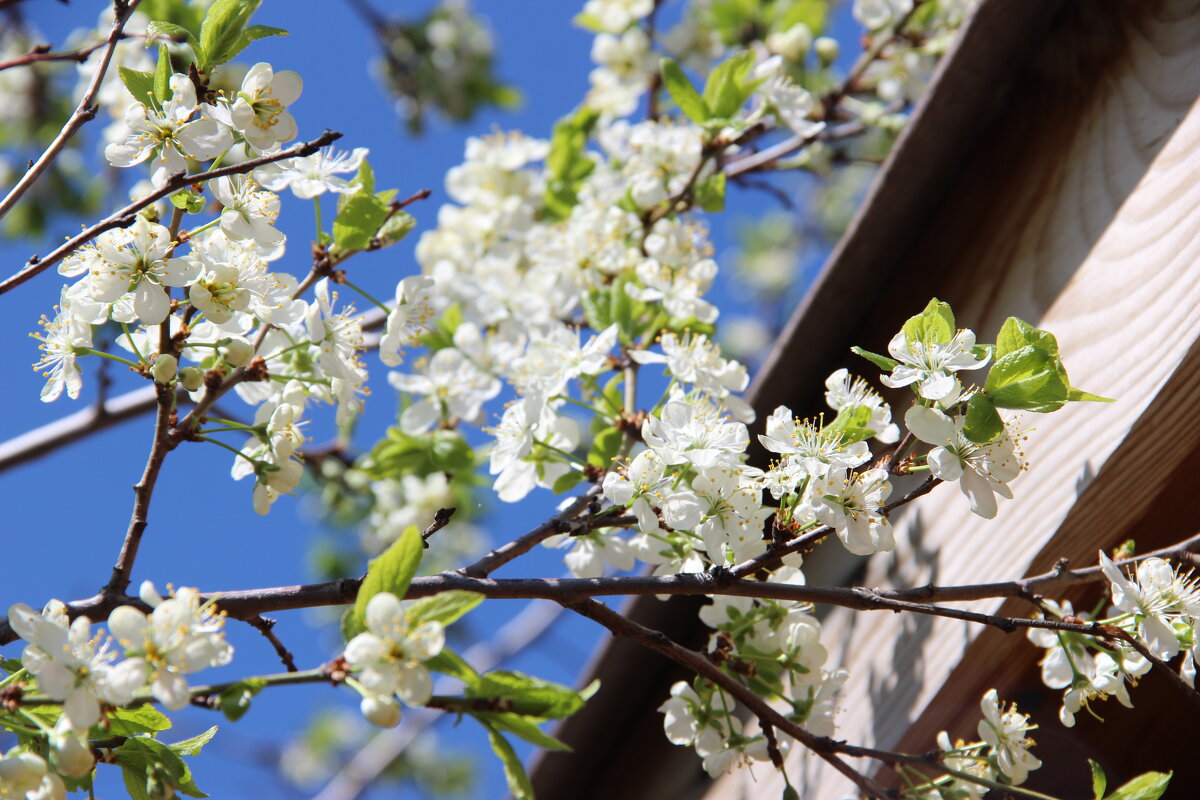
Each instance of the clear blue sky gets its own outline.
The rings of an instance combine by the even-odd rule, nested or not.
[[[260,60],[300,72],[306,87],[294,110],[303,138],[311,138],[327,127],[344,132],[339,147],[369,147],[379,187],[398,187],[401,197],[428,187],[434,197],[412,209],[420,232],[433,226],[446,170],[461,160],[465,139],[501,126],[547,137],[554,120],[571,110],[586,90],[591,36],[569,24],[581,4],[567,0],[477,1],[474,6],[489,18],[499,49],[499,75],[525,92],[525,105],[513,113],[488,110],[469,124],[454,127],[435,122],[421,139],[406,138],[388,97],[367,70],[377,46],[360,19],[335,0],[266,0],[254,21],[290,29],[291,37],[257,42],[243,55],[249,63]],[[131,490],[144,462],[151,431],[149,418],[126,424],[15,471],[0,474],[0,493],[5,505],[0,531],[7,567],[0,589],[0,609],[20,600],[38,607],[50,597],[70,599],[92,595],[107,578],[131,510]],[[264,521],[251,511],[250,483],[229,480],[230,454],[212,447],[184,446],[170,455],[160,481],[134,578],[218,590],[298,583],[313,579],[306,559],[315,528],[303,499],[284,499]],[[337,704],[357,714],[356,694],[326,687],[289,687],[263,693],[240,724],[228,724],[216,714],[189,709],[174,715],[179,739],[218,723],[223,729],[193,769],[200,788],[224,800],[282,795],[273,773],[256,764],[268,744],[304,726],[314,708]],[[0,352],[6,390],[0,397],[0,441],[80,409],[96,390],[91,374],[82,400],[42,404],[37,397],[43,380],[28,368],[37,354],[28,335],[41,313],[50,314],[63,280],[49,272],[0,300],[0,335],[9,345]],[[590,623],[570,621],[558,627],[550,640],[522,655],[513,667],[571,685],[600,636]],[[302,612],[279,613],[277,631],[304,668],[319,665],[339,651],[336,633]],[[395,248],[352,262],[353,279],[377,296],[391,298],[397,280],[420,269],[412,256],[417,234]],[[245,625],[230,625],[229,636],[237,650],[233,666],[195,676],[200,683],[281,670],[266,641]],[[67,30],[93,23],[100,4],[32,0],[22,5],[53,43]],[[289,236],[286,268],[303,275],[312,228],[311,205],[285,195],[281,226]],[[508,539],[543,519],[554,503],[545,491],[528,503],[504,509],[487,523],[494,544]],[[372,365],[376,394],[369,399],[360,444],[391,422],[396,403],[377,360]],[[760,212],[768,201],[754,194],[732,203],[739,210],[712,220],[718,254],[727,248],[735,216]],[[479,631],[489,630],[520,610],[517,603],[495,603],[466,619]],[[442,742],[467,749],[483,745],[471,722],[438,726]],[[484,753],[477,797],[503,795],[503,779],[495,759]],[[37,247],[27,241],[0,243],[3,273],[14,272]],[[509,574],[559,575],[563,569],[556,555],[545,553]],[[101,767],[101,797],[123,796],[113,767]],[[411,10],[427,5],[376,1],[380,11]],[[62,222],[53,239],[79,228]],[[6,657],[20,654],[17,645],[0,650]],[[115,389],[140,385],[125,379]]]

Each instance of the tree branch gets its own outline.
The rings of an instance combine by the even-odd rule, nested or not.
[[[126,206],[68,240],[44,258],[35,255],[30,258],[26,267],[0,283],[0,294],[11,291],[57,263],[80,246],[103,232],[132,224],[138,211],[194,183],[206,182],[220,177],[249,172],[258,167],[284,159],[309,155],[341,137],[341,133],[328,130],[312,141],[298,144],[286,149],[237,164],[195,174],[177,173],[171,176],[165,184],[145,197]]]
[[[0,218],[4,217],[24,194],[40,177],[57,157],[67,143],[81,127],[95,116],[98,108],[94,102],[110,64],[115,47],[122,37],[122,30],[141,0],[116,0],[113,4],[115,17],[113,26],[106,42],[107,46],[89,85],[75,110],[56,137],[0,203]]]

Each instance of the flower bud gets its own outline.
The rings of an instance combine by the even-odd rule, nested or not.
[[[178,366],[178,362],[175,356],[168,354],[159,354],[155,360],[151,368],[151,375],[157,383],[164,384],[170,383],[174,378],[177,372]]]
[[[203,369],[193,366],[188,366],[179,371],[179,382],[187,391],[192,392],[199,390],[204,384],[205,373]]]
[[[56,769],[62,775],[73,778],[80,778],[90,773],[93,768],[95,761],[93,754],[85,742],[71,732],[54,735],[51,740],[53,755],[53,762]]]
[[[362,698],[360,709],[366,719],[371,723],[379,727],[389,728],[397,726],[401,719],[401,709],[391,698],[377,695],[367,695]]]
[[[235,367],[241,367],[248,363],[254,356],[254,349],[252,345],[244,340],[240,339],[231,339],[229,343],[222,348],[222,353],[226,362]]]
[[[837,60],[840,51],[839,44],[836,40],[829,37],[819,37],[814,44],[814,48],[819,60],[823,66],[828,66]]]
[[[771,52],[776,53],[793,62],[798,62],[802,60],[814,41],[809,27],[803,23],[797,23],[786,31],[773,33],[768,36],[765,43]]]

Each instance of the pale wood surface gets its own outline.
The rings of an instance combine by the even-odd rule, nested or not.
[[[956,487],[944,487],[897,523],[898,553],[873,559],[862,582],[869,585],[988,581],[1023,575],[1067,555],[1079,563],[1094,561],[1096,549],[1115,545],[1151,511],[1159,491],[1198,446],[1194,410],[1200,402],[1200,288],[1200,2],[1177,0],[1156,4],[1078,4],[1061,23],[1073,33],[1055,37],[1035,64],[1026,86],[1035,97],[986,143],[895,274],[891,303],[877,313],[878,330],[864,332],[863,345],[878,351],[898,322],[934,291],[953,302],[962,323],[989,339],[1010,313],[1056,332],[1075,386],[1119,398],[1113,405],[1080,404],[1051,416],[1029,415],[1023,423],[1035,427],[1024,447],[1033,469],[1014,483],[1017,501],[1003,502],[996,521],[972,517]],[[831,659],[852,671],[842,698],[838,738],[876,746],[928,750],[938,729],[972,735],[981,693],[992,685],[1008,688],[1039,654],[1018,635],[982,637],[966,623],[876,614],[830,614],[824,638]],[[805,798],[838,798],[850,794],[849,784],[810,758],[793,753],[787,770]],[[783,784],[769,767],[722,778],[709,797],[777,797]],[[1155,532],[1165,541],[1194,533],[1183,527]],[[1055,727],[1053,707],[1040,722]],[[994,612],[995,602],[970,606]]]

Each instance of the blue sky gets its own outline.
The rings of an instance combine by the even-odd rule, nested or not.
[[[379,188],[397,187],[401,197],[429,187],[434,197],[411,208],[418,221],[417,234],[397,247],[352,261],[352,279],[378,297],[391,298],[397,280],[420,270],[411,253],[420,232],[434,226],[445,171],[461,160],[465,138],[501,127],[547,137],[554,121],[572,109],[586,90],[591,36],[569,24],[579,4],[562,0],[478,1],[473,5],[488,18],[498,44],[500,77],[524,91],[525,105],[511,113],[488,110],[467,125],[451,126],[435,122],[421,139],[405,137],[387,96],[368,70],[377,48],[364,23],[343,4],[326,0],[265,1],[254,22],[290,29],[291,37],[259,41],[242,56],[250,63],[260,60],[300,72],[306,88],[293,109],[303,138],[312,138],[328,127],[345,133],[339,147],[369,147]],[[39,607],[50,597],[69,599],[92,595],[106,579],[123,535],[150,437],[150,418],[125,424],[0,477],[0,497],[6,502],[0,530],[8,570],[0,587],[0,609],[20,600]],[[159,484],[134,578],[219,591],[311,581],[307,549],[317,534],[304,500],[282,500],[265,520],[251,512],[250,483],[229,480],[230,454],[213,447],[184,446],[171,454]],[[222,730],[193,770],[202,789],[222,799],[280,796],[280,783],[258,763],[266,745],[304,726],[312,709],[334,704],[356,714],[356,695],[323,687],[286,687],[262,694],[242,722],[230,725],[217,715],[190,709],[175,715],[179,739],[218,723]],[[10,345],[0,351],[6,390],[0,397],[0,442],[80,409],[95,394],[93,376],[80,402],[40,403],[41,378],[28,368],[37,354],[27,335],[57,299],[61,279],[51,271],[0,300],[0,335]],[[572,684],[600,636],[590,622],[568,620],[543,645],[529,649],[512,666],[546,678]],[[319,665],[339,651],[335,631],[315,626],[311,613],[279,613],[277,631],[303,668]],[[196,676],[203,683],[282,669],[264,639],[244,625],[230,625],[229,636],[237,650],[233,666]],[[54,43],[68,30],[93,23],[101,3],[62,5],[51,0],[32,0],[22,6]],[[311,205],[287,195],[279,225],[289,236],[288,269],[303,274],[313,227]],[[554,500],[542,491],[526,504],[499,510],[486,521],[493,543],[506,541],[547,516]],[[360,444],[393,420],[395,401],[378,362],[374,362],[375,395],[369,399]],[[737,210],[711,220],[718,254],[727,249],[735,219],[766,209],[769,200],[753,194],[732,199]],[[495,602],[464,621],[484,632],[518,612],[517,602]],[[486,747],[470,722],[439,726],[441,741],[463,748]],[[0,259],[5,275],[16,270],[42,244],[0,241]],[[557,576],[563,569],[556,554],[542,552],[508,574]],[[477,797],[502,795],[503,778],[494,759],[485,751]],[[79,221],[61,222],[50,241],[76,230]],[[116,787],[114,768],[101,768],[101,787]],[[412,9],[414,4],[376,3],[381,10]],[[119,380],[114,390],[138,386],[137,380]],[[9,644],[0,653],[15,657],[20,649]]]

